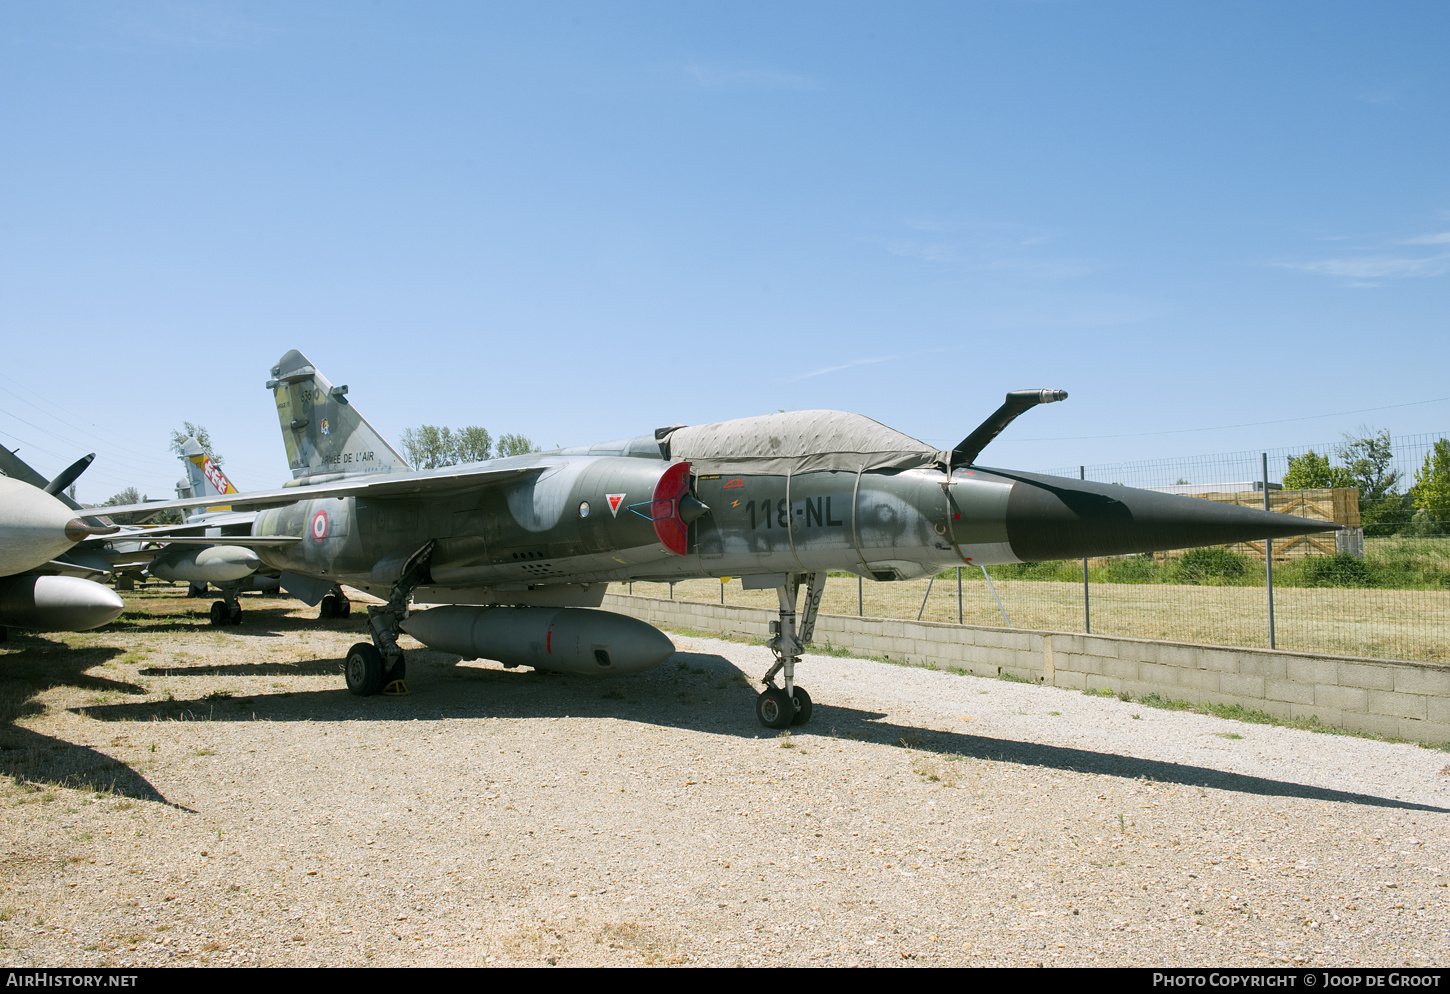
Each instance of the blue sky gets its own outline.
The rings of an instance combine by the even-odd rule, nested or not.
[[[947,448],[969,432],[1013,387],[1063,387],[1071,399],[1029,414],[991,446],[983,462],[1025,469],[1329,441],[1364,424],[1402,434],[1450,430],[1450,8],[1442,3],[775,3],[137,3],[9,3],[0,8],[0,439],[49,473],[93,448],[100,456],[80,484],[81,499],[100,500],[129,484],[162,497],[180,473],[166,438],[184,420],[206,424],[239,487],[274,486],[288,475],[265,377],[286,349],[305,351],[387,436],[424,422],[523,433],[548,448],[784,409],[852,409]]]

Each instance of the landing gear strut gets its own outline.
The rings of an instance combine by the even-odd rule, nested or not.
[[[406,682],[406,664],[403,652],[397,641],[401,621],[406,618],[408,605],[414,588],[428,580],[428,566],[435,543],[430,541],[407,559],[392,586],[387,604],[368,606],[369,621],[372,643],[358,643],[350,649],[344,665],[345,680],[349,691],[357,696],[369,696],[379,693],[390,695],[404,695],[408,693]]]
[[[334,587],[332,591],[324,596],[321,601],[319,611],[319,620],[348,618],[351,612],[351,604],[342,591],[340,587]]]
[[[798,574],[788,576],[786,584],[777,588],[779,604],[779,620],[771,623],[771,637],[767,644],[777,660],[762,680],[765,688],[756,700],[757,718],[766,728],[781,729],[805,724],[810,720],[812,709],[811,699],[804,689],[795,685],[794,672],[803,644],[811,639],[826,579],[825,572],[806,574],[807,593],[803,616],[798,629],[796,608],[801,578]],[[777,687],[773,681],[777,673],[781,673],[784,687]]]
[[[224,599],[214,602],[210,609],[210,621],[213,626],[230,625],[240,625],[242,618],[242,609],[238,599],[239,585],[234,583],[218,586]]]

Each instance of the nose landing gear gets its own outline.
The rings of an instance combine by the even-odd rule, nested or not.
[[[239,584],[227,584],[219,587],[224,599],[214,602],[210,609],[210,622],[213,626],[232,625],[239,625],[242,620],[242,609],[238,599],[239,589]]]
[[[776,588],[780,607],[778,621],[771,622],[771,637],[767,644],[777,661],[762,679],[765,688],[756,700],[757,719],[767,728],[780,729],[804,725],[811,719],[812,703],[809,694],[794,683],[794,670],[804,643],[811,638],[826,579],[825,572],[807,574],[807,598],[799,629],[796,623],[796,607],[801,577],[788,575],[786,584]],[[782,675],[784,687],[777,687],[773,681],[778,672]]]

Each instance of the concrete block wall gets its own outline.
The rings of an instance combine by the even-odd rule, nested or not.
[[[975,675],[1013,677],[1076,690],[1126,692],[1139,696],[1155,693],[1173,700],[1241,706],[1287,719],[1314,717],[1328,725],[1430,743],[1450,743],[1450,666],[1432,663],[1314,655],[1305,653],[1221,647],[1106,636],[967,626],[945,623],[820,614],[814,641],[869,656],[962,669]],[[765,609],[608,593],[602,607],[661,627],[765,638],[776,612]]]

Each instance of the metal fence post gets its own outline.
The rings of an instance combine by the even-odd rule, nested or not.
[[[962,576],[962,567],[958,566],[956,569],[957,577],[958,609],[958,621],[959,625],[963,623],[963,599]]]
[[[1276,640],[1273,581],[1272,539],[1266,537],[1265,542],[1266,570],[1266,581],[1268,616],[1269,640],[1271,649],[1276,649]],[[1270,503],[1267,452],[1262,454],[1263,508],[1267,513],[1271,510]]]
[[[863,577],[858,574],[858,617],[864,616],[863,585]]]
[[[1086,634],[1091,634],[1088,559],[1084,556],[1083,563],[1083,583],[1084,605],[1084,630]],[[1080,479],[1085,481],[1085,466],[1080,466]]]
[[[931,591],[935,578],[935,574],[933,574],[930,580],[920,608],[916,620],[921,620],[922,615]]]

